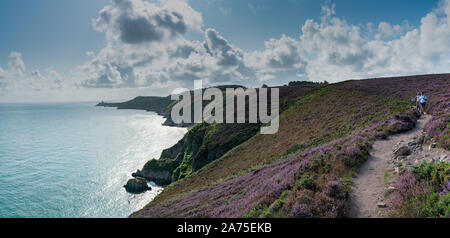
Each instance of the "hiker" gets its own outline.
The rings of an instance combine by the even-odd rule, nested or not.
[[[420,112],[421,112],[420,101],[421,97],[421,93],[418,91],[416,91],[416,97],[415,95],[412,99],[411,97],[411,102],[413,102],[414,103],[415,101],[415,108]]]
[[[421,113],[425,114],[425,109],[427,100],[427,96],[425,96],[423,92],[422,92],[420,96],[419,101],[420,105]]]
[[[421,111],[420,110],[420,97],[421,95],[418,91],[416,94],[416,106],[417,110]]]

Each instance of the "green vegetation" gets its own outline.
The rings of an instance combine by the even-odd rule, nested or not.
[[[204,134],[204,132],[206,128],[204,123],[200,124],[198,124],[193,127],[188,133],[187,138],[187,144],[186,148],[183,152],[182,150],[183,155],[181,164],[173,171],[173,181],[176,181],[185,177],[192,173],[193,169],[192,170],[193,152],[193,142],[194,144],[196,137],[195,139],[196,134],[200,132]]]
[[[288,86],[305,86],[317,84],[322,85],[320,84],[328,85],[328,82],[327,81],[321,82],[304,81],[303,81],[292,81],[288,83]]]
[[[450,180],[450,163],[443,162],[431,163],[423,162],[419,164],[411,167],[411,171],[419,181],[424,181],[434,190],[440,190],[445,183]]]
[[[388,169],[384,171],[383,178],[383,182],[386,186],[387,185],[391,182],[392,174],[392,170],[390,169]]]
[[[145,164],[143,169],[146,170],[150,170],[158,172],[163,171],[172,171],[177,167],[177,163],[175,160],[175,159],[164,158],[164,159],[155,160],[155,159],[149,161]]]
[[[412,166],[409,170],[404,172],[399,180],[398,187],[394,194],[395,195],[393,208],[391,212],[391,216],[396,217],[423,218],[445,217],[450,219],[450,163],[445,162],[431,163],[423,162],[418,165]]]

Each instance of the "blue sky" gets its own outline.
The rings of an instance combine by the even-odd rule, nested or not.
[[[62,70],[66,71],[75,65],[83,62],[86,51],[100,49],[106,43],[103,34],[95,31],[91,24],[91,19],[95,18],[101,8],[110,2],[107,0],[35,0],[31,1],[27,0],[4,0],[0,2],[0,36],[0,59],[0,65],[6,65],[9,53],[12,51],[22,52],[24,59],[30,66],[41,67],[45,67],[54,66]]]
[[[2,0],[0,4],[0,81],[0,101],[13,101],[19,97],[21,92],[27,91],[39,100],[62,100],[63,96],[49,97],[49,95],[63,94],[61,88],[71,91],[72,85],[83,99],[89,94],[91,99],[100,92],[107,98],[121,98],[144,92],[148,94],[164,94],[177,85],[188,86],[194,78],[208,80],[212,84],[230,81],[255,86],[262,83],[279,84],[295,79],[318,81],[336,76],[336,81],[353,78],[421,73],[431,73],[443,71],[449,62],[448,25],[448,0],[366,0],[362,1],[340,0],[330,1],[302,0],[191,0],[186,2],[182,0],[154,1],[150,5],[144,0],[118,0],[114,3],[108,0]],[[118,15],[115,22],[104,23],[100,11],[106,6],[111,6],[111,14],[128,14],[128,28],[132,30],[139,17],[147,19],[151,24],[144,22],[139,32],[131,32],[136,36],[144,36],[150,26],[161,34],[161,40],[146,38],[131,42],[123,41],[124,31]],[[437,50],[421,52],[413,62],[404,59],[410,52],[400,45],[411,44],[425,44],[425,40],[437,37],[424,35],[439,31]],[[173,18],[181,17],[183,28],[176,32],[165,25],[153,25],[155,16],[163,14],[167,9]],[[437,66],[423,67],[417,71],[409,71],[427,57],[437,60]],[[171,53],[174,47],[181,49],[193,49],[185,57],[175,58]],[[384,50],[397,52],[394,59],[385,55],[373,55]],[[374,67],[389,59],[391,67]],[[422,20],[431,12],[434,16],[427,18],[431,24],[423,24]],[[125,12],[123,3],[132,3],[131,10]],[[139,62],[131,63],[139,52],[143,52]],[[193,63],[205,72],[192,71]],[[329,50],[312,55],[319,48]],[[17,90],[25,85],[33,85],[32,88]],[[313,30],[314,35],[307,35],[305,29]],[[202,42],[210,43],[209,47],[202,48]],[[327,74],[319,73],[321,66]],[[153,58],[167,55],[158,61]],[[330,40],[310,43],[325,38]],[[403,44],[396,42],[403,38]],[[54,81],[59,85],[51,86]],[[152,87],[151,91],[142,91]],[[149,65],[144,67],[144,60]]]

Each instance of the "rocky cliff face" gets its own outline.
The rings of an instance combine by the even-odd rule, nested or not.
[[[169,185],[172,181],[171,171],[167,170],[162,170],[158,171],[149,169],[147,170],[142,170],[144,171],[139,170],[131,175],[136,178],[142,177],[150,181],[152,181],[161,186]]]
[[[193,126],[183,139],[179,141],[176,145],[163,151],[159,160],[154,159],[149,161],[142,170],[138,170],[133,176],[140,176],[152,181],[159,185],[167,185],[185,177],[202,168],[206,165],[219,158],[234,147],[240,144],[256,134],[260,128],[260,124],[211,124],[204,123]]]

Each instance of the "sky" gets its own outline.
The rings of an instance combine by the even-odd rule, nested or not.
[[[33,0],[2,0],[0,4],[0,102],[92,101],[129,99],[139,95],[167,95],[177,87],[192,88],[194,80],[203,80],[203,85],[238,84],[254,87],[264,84],[279,85],[295,80],[339,82],[345,80],[389,76],[437,73],[448,73],[450,68],[450,0],[368,0],[362,1],[340,0],[193,0]]]

